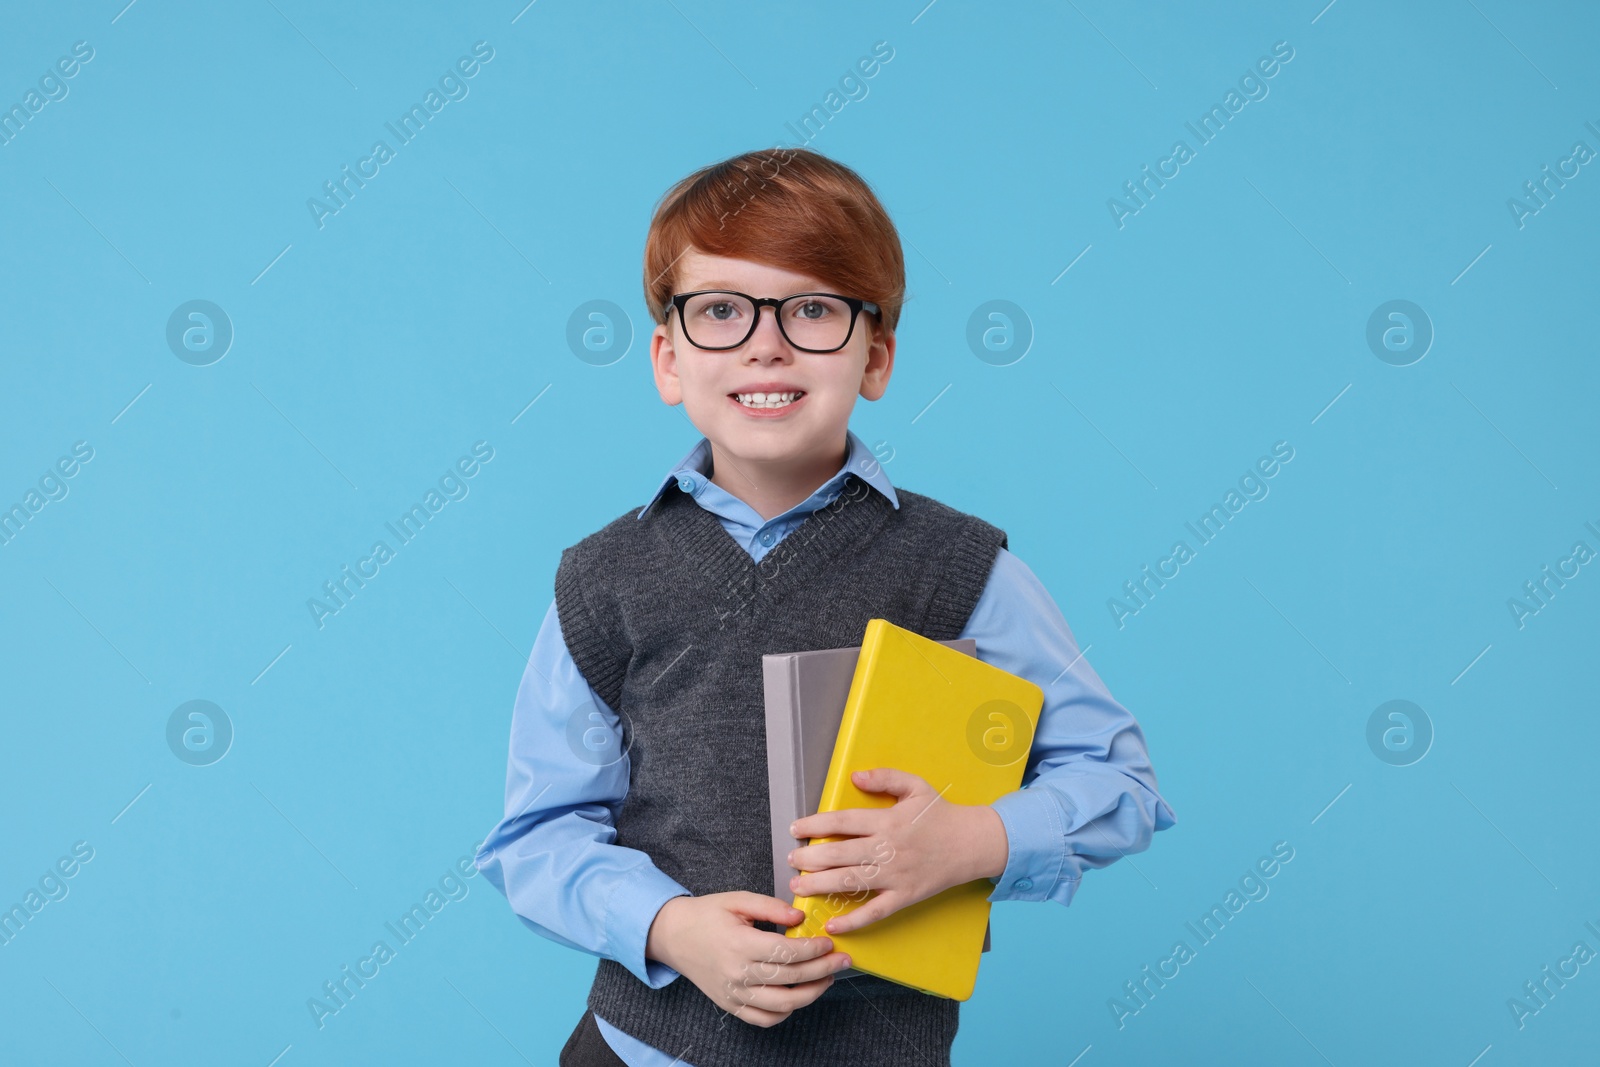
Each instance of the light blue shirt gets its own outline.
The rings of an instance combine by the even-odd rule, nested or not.
[[[1084,872],[1148,848],[1153,832],[1173,826],[1176,817],[1160,795],[1141,729],[1089,666],[1058,607],[1032,571],[1018,557],[1001,548],[982,593],[960,637],[976,639],[978,658],[1040,685],[1045,701],[1020,788],[994,802],[1007,836],[1010,855],[989,899],[1071,902]],[[614,844],[615,823],[630,784],[627,754],[602,767],[578,759],[569,746],[568,719],[592,703],[616,737],[621,721],[585,681],[567,652],[553,601],[538,632],[513,706],[504,816],[476,851],[476,867],[504,894],[524,926],[557,943],[618,961],[654,989],[679,978],[677,970],[643,955],[649,929],[663,902],[689,891],[657,868],[647,853]],[[882,467],[858,436],[849,431],[847,459],[839,471],[807,499],[770,521],[708,479],[712,452],[705,438],[664,478],[638,517],[674,482],[717,518],[730,535],[758,562],[813,511],[833,501],[853,471],[898,508],[898,499]],[[599,1031],[628,1067],[692,1067],[683,1060],[639,1041],[597,1017]]]

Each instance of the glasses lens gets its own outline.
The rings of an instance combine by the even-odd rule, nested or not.
[[[848,304],[834,297],[823,295],[803,295],[788,302],[783,309],[783,329],[790,341],[798,347],[821,350],[833,350],[843,345],[850,331],[851,323],[851,311]]]
[[[683,309],[683,327],[690,342],[700,347],[715,348],[740,344],[750,331],[756,310],[749,300],[737,294],[725,292],[709,292],[694,295],[687,300]]]

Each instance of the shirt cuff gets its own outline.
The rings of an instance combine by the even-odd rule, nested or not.
[[[605,922],[613,958],[651,988],[661,988],[678,977],[680,972],[660,961],[645,958],[649,930],[662,905],[675,896],[693,894],[652,864],[646,863],[630,871],[616,886],[608,903]]]
[[[991,805],[1000,816],[1006,832],[1009,852],[1006,867],[998,879],[990,878],[996,887],[988,899],[1039,901],[1054,899],[1066,906],[1074,894],[1081,876],[1065,872],[1068,848],[1058,806],[1048,791],[1026,788],[1001,796]]]

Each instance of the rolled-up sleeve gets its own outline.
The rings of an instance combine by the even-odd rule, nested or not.
[[[615,822],[629,785],[629,760],[622,750],[619,717],[589,686],[567,651],[553,602],[541,624],[513,706],[505,796],[505,813],[477,850],[474,864],[507,899],[520,921],[533,931],[557,943],[619,962],[652,988],[664,986],[679,976],[677,970],[644,956],[649,927],[664,902],[690,891],[657,868],[647,853],[615,844]]]
[[[1154,832],[1174,826],[1176,817],[1160,793],[1139,723],[1110,693],[1084,657],[1061,611],[1031,569],[1006,549],[1000,550],[985,589],[961,636],[975,638],[980,659],[1038,684],[1044,691],[1044,704],[1020,788],[993,803],[1004,824],[1009,851],[1006,868],[994,882],[990,900],[1053,900],[1069,905],[1085,871],[1148,848]]]

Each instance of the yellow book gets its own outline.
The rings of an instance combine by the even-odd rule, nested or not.
[[[853,771],[891,766],[922,777],[949,803],[987,804],[1019,788],[1043,702],[1043,691],[1034,683],[879,618],[868,621],[818,811],[893,806],[895,796],[862,792],[851,781]],[[994,885],[986,877],[953,887],[855,931],[827,936],[822,924],[857,907],[872,895],[870,875],[862,891],[793,898],[806,919],[785,931],[788,937],[830,936],[837,950],[848,953],[855,969],[947,998],[966,1001],[974,988]],[[836,836],[810,839],[809,844],[846,840]],[[891,854],[878,862],[885,867],[894,862]]]

